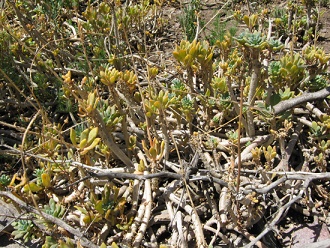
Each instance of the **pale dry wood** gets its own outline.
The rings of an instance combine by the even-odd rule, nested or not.
[[[280,114],[285,111],[293,108],[299,105],[304,103],[323,99],[330,95],[330,87],[328,87],[323,89],[316,92],[307,93],[303,93],[302,95],[287,100],[281,101],[273,107],[273,111],[274,115],[276,115]]]

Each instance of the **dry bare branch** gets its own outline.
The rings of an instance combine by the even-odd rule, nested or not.
[[[277,104],[273,107],[273,113],[276,115],[280,114],[285,111],[293,108],[299,105],[304,103],[313,101],[323,99],[330,95],[330,87],[328,87],[323,89],[316,92],[308,93],[304,93],[301,95],[297,97],[282,101]]]

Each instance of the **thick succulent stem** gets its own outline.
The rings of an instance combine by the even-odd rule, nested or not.
[[[273,111],[274,115],[278,115],[289,109],[293,108],[298,105],[301,104],[311,101],[323,99],[329,96],[330,94],[330,87],[327,87],[323,89],[316,92],[306,93],[303,94],[294,98],[293,98],[286,100],[280,102],[273,107]]]
[[[248,97],[248,107],[249,107],[247,111],[247,133],[249,137],[251,137],[255,136],[255,129],[253,120],[254,118],[252,111],[251,111],[254,105],[257,88],[260,76],[260,70],[259,51],[253,50],[251,50],[252,62],[252,72],[249,90]]]
[[[168,161],[169,157],[169,153],[170,141],[168,133],[167,125],[165,116],[165,111],[163,108],[159,116],[160,117],[161,127],[165,144],[164,157],[165,161]]]

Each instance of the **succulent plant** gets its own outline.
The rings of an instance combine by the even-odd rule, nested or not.
[[[101,105],[100,114],[101,114],[106,125],[111,129],[113,128],[123,120],[123,118],[119,112],[116,107],[116,105],[110,106],[106,102],[102,102]]]
[[[266,37],[264,36],[259,32],[255,31],[252,33],[248,31],[244,31],[246,32],[242,32],[238,37],[234,38],[239,44],[252,48],[257,49],[264,49],[268,44],[266,40]]]
[[[9,185],[11,181],[10,177],[8,175],[4,174],[3,173],[0,177],[0,187],[4,187]]]
[[[276,88],[277,89],[284,87],[286,85],[294,85],[298,82],[302,80],[305,72],[304,67],[305,62],[304,61],[300,56],[299,54],[293,54],[295,55],[287,54],[281,58],[280,61],[272,61],[269,65],[268,73],[269,73],[270,78],[271,82]]]
[[[145,153],[148,158],[155,163],[159,162],[163,157],[164,156],[165,142],[163,139],[160,143],[156,138],[155,138],[151,140],[150,144],[150,148],[149,148],[144,140],[142,140],[142,146]]]
[[[118,224],[123,223],[119,220],[123,217],[125,208],[126,200],[126,199],[122,197],[118,197],[119,189],[114,185],[110,184],[106,184],[102,193],[102,199],[100,200],[94,200],[94,207],[97,212],[111,224],[111,226],[115,226]]]
[[[55,202],[55,201],[52,197],[49,201],[49,204],[44,206],[43,211],[44,209],[44,212],[57,218],[62,218],[66,210],[65,207]]]
[[[271,38],[272,39],[268,40],[268,43],[270,50],[275,52],[280,50],[284,48],[284,45],[280,40]]]
[[[23,239],[23,240],[25,243],[35,238],[35,226],[31,220],[26,220],[22,219],[12,223],[12,227],[13,226],[15,230],[12,232],[12,236],[14,236],[14,239]]]
[[[97,137],[98,133],[98,127],[91,127],[86,129],[77,137],[77,133],[76,133],[75,129],[71,128],[70,131],[70,138],[73,145],[77,146],[78,149],[79,147],[80,153],[81,155],[85,155],[88,152],[92,150],[98,145],[101,140],[101,138]],[[79,143],[77,143],[77,138],[79,141]]]

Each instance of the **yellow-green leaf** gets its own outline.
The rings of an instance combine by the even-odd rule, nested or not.
[[[244,15],[242,19],[245,24],[249,27],[250,21],[249,17],[246,15]]]
[[[102,207],[103,202],[100,200],[95,204],[95,208],[99,213],[103,215],[104,213],[104,211]]]
[[[76,140],[76,133],[73,127],[72,129],[71,127],[70,132],[70,139],[72,143],[72,144],[76,146],[77,145]]]
[[[112,211],[111,209],[108,209],[105,214],[105,219],[110,220],[109,216],[110,217],[111,217]]]
[[[95,92],[91,93],[89,93],[87,101],[87,105],[90,106],[94,106],[95,99],[96,97]]]
[[[162,108],[161,107],[161,102],[159,101],[155,101],[154,103],[154,107],[156,107],[158,109]]]
[[[163,156],[163,155],[165,148],[165,143],[164,139],[161,143],[159,154],[159,156]]]
[[[144,161],[142,160],[141,159],[139,165],[138,163],[138,168],[137,168],[139,172],[144,172],[145,168]]]
[[[85,129],[80,135],[80,141],[84,140],[85,138],[87,143],[87,141],[88,135],[90,130],[89,129]]]
[[[93,108],[94,109],[96,109],[99,101],[100,100],[99,97],[97,97],[94,103]]]
[[[153,147],[149,149],[149,152],[151,156],[151,158],[155,160],[157,156],[157,152],[155,148],[154,149]]]
[[[52,187],[51,186],[51,178],[49,174],[47,173],[43,173],[41,176],[43,186],[46,188]]]
[[[186,66],[191,66],[193,59],[191,55],[189,54],[187,55],[186,55],[183,61],[183,62],[185,65]]]
[[[87,144],[91,144],[92,142],[96,137],[98,133],[98,127],[93,127],[95,128],[91,129],[89,133],[88,132]]]
[[[82,219],[85,224],[89,224],[93,221],[90,215],[82,215]]]
[[[107,248],[107,245],[103,242],[100,247],[101,248]],[[117,247],[119,248],[118,245]]]
[[[42,187],[38,186],[36,183],[32,182],[31,182],[28,184],[24,185],[23,190],[24,193],[30,192],[30,191],[35,193],[36,192],[40,191],[41,189],[42,191]]]
[[[119,248],[119,246],[114,242],[112,242],[111,247],[112,248]]]
[[[92,144],[87,147],[85,147],[83,151],[80,152],[81,155],[85,155],[86,153],[92,149],[93,149],[97,146],[101,139],[102,138],[95,138]]]
[[[87,144],[87,139],[84,139],[80,142],[79,147],[81,149],[83,149]]]
[[[75,208],[83,214],[87,214],[88,213],[86,209],[78,206],[74,206]]]
[[[192,44],[192,45],[188,53],[190,54],[191,57],[192,55],[193,59],[196,55],[197,50],[197,46]]]

